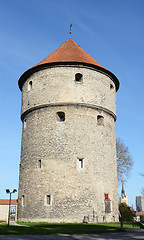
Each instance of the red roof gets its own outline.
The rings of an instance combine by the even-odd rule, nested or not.
[[[19,86],[22,91],[22,87],[27,78],[35,72],[40,70],[44,68],[52,65],[65,64],[79,64],[88,65],[108,74],[113,80],[114,81],[116,86],[116,90],[118,90],[119,86],[119,82],[115,75],[111,72],[98,63],[98,62],[82,49],[76,42],[71,39],[69,39],[57,49],[49,55],[43,60],[42,61],[26,71],[20,78],[19,81]]]
[[[9,199],[0,199],[0,205],[9,205]],[[11,205],[17,205],[18,201],[17,199],[12,199],[11,201]]]
[[[57,49],[49,55],[46,58],[36,65],[33,67],[40,65],[49,63],[60,62],[73,62],[86,63],[95,65],[103,68],[103,66],[101,65],[87,53],[74,41],[71,39],[69,39]]]

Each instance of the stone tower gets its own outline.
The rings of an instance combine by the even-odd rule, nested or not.
[[[106,221],[110,222],[118,220],[117,168],[116,157],[115,130],[114,126],[116,118],[116,92],[119,87],[119,82],[115,75],[101,65],[90,56],[78,45],[71,39],[69,39],[55,51],[38,64],[26,71],[19,79],[19,86],[22,93],[22,102],[21,119],[23,123],[19,185],[18,210],[18,220],[23,221],[71,222],[80,222],[84,221],[95,222],[101,222]]]

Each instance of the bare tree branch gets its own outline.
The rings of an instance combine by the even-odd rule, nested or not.
[[[132,170],[133,165],[133,161],[131,155],[130,156],[129,150],[127,146],[125,146],[124,141],[122,139],[118,138],[116,141],[117,160],[117,167],[118,181],[125,180],[129,175],[131,168]]]

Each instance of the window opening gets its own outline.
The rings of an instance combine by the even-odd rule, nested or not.
[[[32,81],[29,81],[28,86],[28,91],[32,90]]]
[[[38,168],[41,168],[41,160],[38,160]]]
[[[51,205],[51,195],[46,195],[46,201],[47,205]]]
[[[80,73],[76,73],[75,76],[75,81],[78,82],[82,82],[83,75]]]
[[[104,123],[104,117],[102,115],[98,115],[97,117],[97,121],[98,125],[103,125]]]
[[[23,122],[24,131],[26,128],[26,118]]]
[[[115,88],[114,87],[111,83],[110,85],[110,88],[111,90]]]
[[[84,168],[84,159],[80,158],[82,159],[78,159],[79,163],[79,168]]]
[[[63,112],[57,112],[58,119],[60,122],[64,122],[65,120],[65,113]]]
[[[25,197],[26,196],[22,195],[22,206],[24,206],[25,202]]]

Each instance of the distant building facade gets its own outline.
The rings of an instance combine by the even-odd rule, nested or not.
[[[9,206],[9,199],[0,199],[0,220],[8,221],[6,220],[8,220]],[[14,215],[15,217],[17,214],[17,201],[16,199],[12,199],[11,201],[11,205],[10,214]]]
[[[116,151],[115,132],[116,110],[116,92],[119,87],[119,82],[115,75],[101,65],[89,55],[77,44],[71,38],[40,63],[25,72],[19,79],[19,86],[22,92],[22,106],[21,117],[23,124],[20,170],[18,208],[18,221],[26,221],[69,222],[80,222],[84,221],[93,222],[101,222],[105,221],[110,222],[118,221],[118,203],[117,180],[117,168]]]
[[[139,211],[144,211],[144,196],[136,196],[136,209],[139,213]]]

